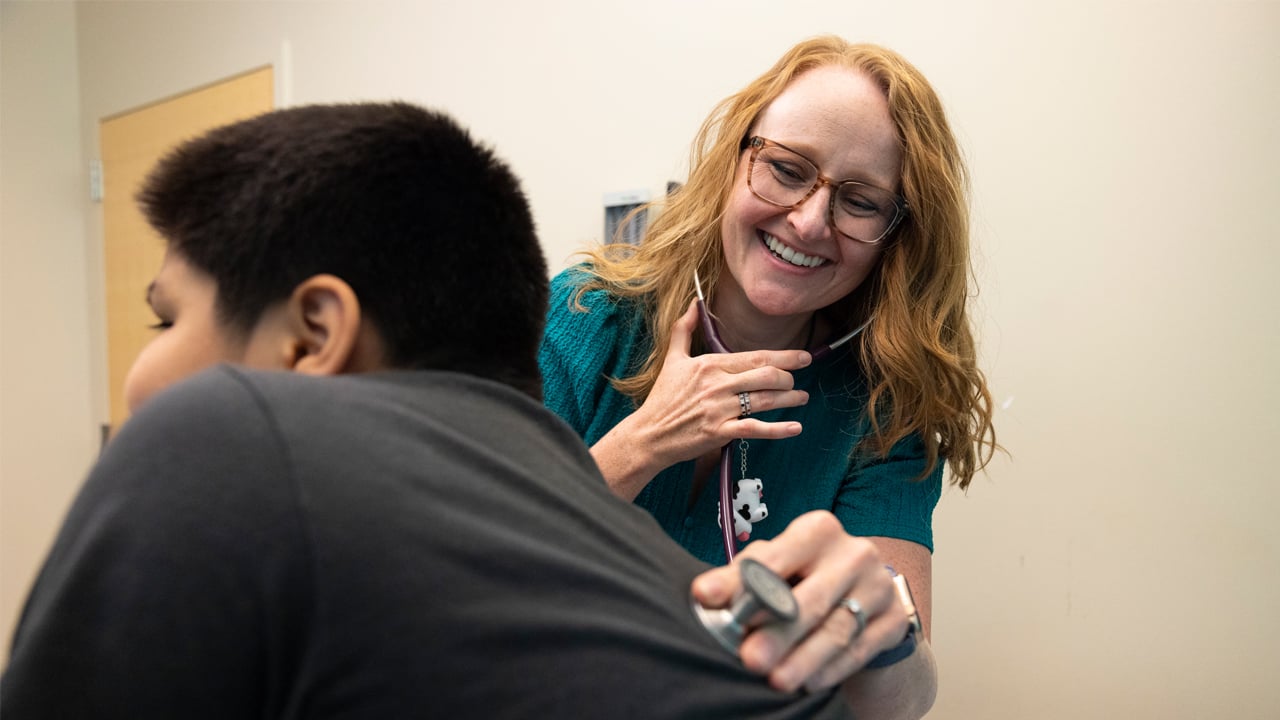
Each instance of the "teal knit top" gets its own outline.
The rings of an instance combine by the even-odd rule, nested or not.
[[[746,477],[762,479],[768,516],[753,526],[750,540],[773,538],[799,515],[818,508],[833,511],[851,535],[899,537],[933,549],[931,518],[941,492],[942,463],[924,480],[915,480],[926,466],[922,444],[916,436],[898,443],[886,458],[855,454],[855,447],[868,431],[866,412],[867,384],[853,353],[847,345],[793,374],[796,388],[808,391],[810,399],[804,407],[778,409],[753,415],[761,420],[798,420],[805,428],[799,436],[781,440],[749,440]],[[553,278],[547,325],[539,355],[546,405],[573,428],[591,446],[636,408],[631,399],[612,388],[608,379],[632,376],[646,357],[652,341],[639,303],[594,289],[582,298],[586,313],[572,308],[574,295],[587,277],[579,267],[568,268]],[[717,512],[719,491],[715,478],[703,485],[698,497],[690,502],[694,463],[693,459],[662,470],[634,500],[650,512],[670,536],[700,559],[717,565],[726,562]],[[740,457],[735,444],[732,478],[740,478]]]

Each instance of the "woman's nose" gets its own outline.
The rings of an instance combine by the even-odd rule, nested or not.
[[[821,238],[830,231],[829,220],[829,208],[831,188],[824,185],[790,211],[788,218],[799,234],[806,238]]]

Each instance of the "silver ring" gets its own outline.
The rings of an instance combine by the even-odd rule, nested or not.
[[[740,420],[751,415],[751,405],[750,396],[748,391],[738,393],[738,397],[740,404],[740,413],[738,417]]]
[[[849,597],[840,601],[839,605],[850,612],[853,616],[857,626],[855,631],[853,637],[859,636],[866,626],[866,615],[864,610],[860,604],[856,599]]]

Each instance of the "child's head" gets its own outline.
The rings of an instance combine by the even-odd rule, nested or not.
[[[445,115],[398,103],[298,107],[274,112],[214,130],[179,147],[155,167],[138,196],[147,218],[167,241],[167,258],[152,294],[178,295],[200,284],[189,279],[164,281],[166,272],[209,281],[216,343],[226,351],[204,364],[230,359],[253,365],[291,367],[312,348],[305,342],[261,363],[250,352],[256,332],[273,323],[306,335],[318,298],[353,295],[358,323],[344,326],[358,353],[325,370],[344,371],[383,367],[448,369],[503,381],[537,397],[541,386],[536,359],[547,299],[547,272],[526,200],[513,173]],[[159,313],[166,333],[175,331],[184,319]],[[338,296],[299,294],[314,283]],[[329,337],[331,329],[319,328],[318,340]],[[147,347],[139,361],[145,374]]]

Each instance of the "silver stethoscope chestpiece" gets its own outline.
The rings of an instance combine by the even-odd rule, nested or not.
[[[766,623],[784,623],[793,621],[798,613],[798,605],[788,583],[761,563],[750,559],[744,559],[739,566],[743,587],[728,609],[708,609],[699,604],[696,600],[692,601],[693,610],[700,621],[717,641],[731,653],[736,654],[739,646],[745,635],[747,624],[759,613],[764,612],[768,617]]]

